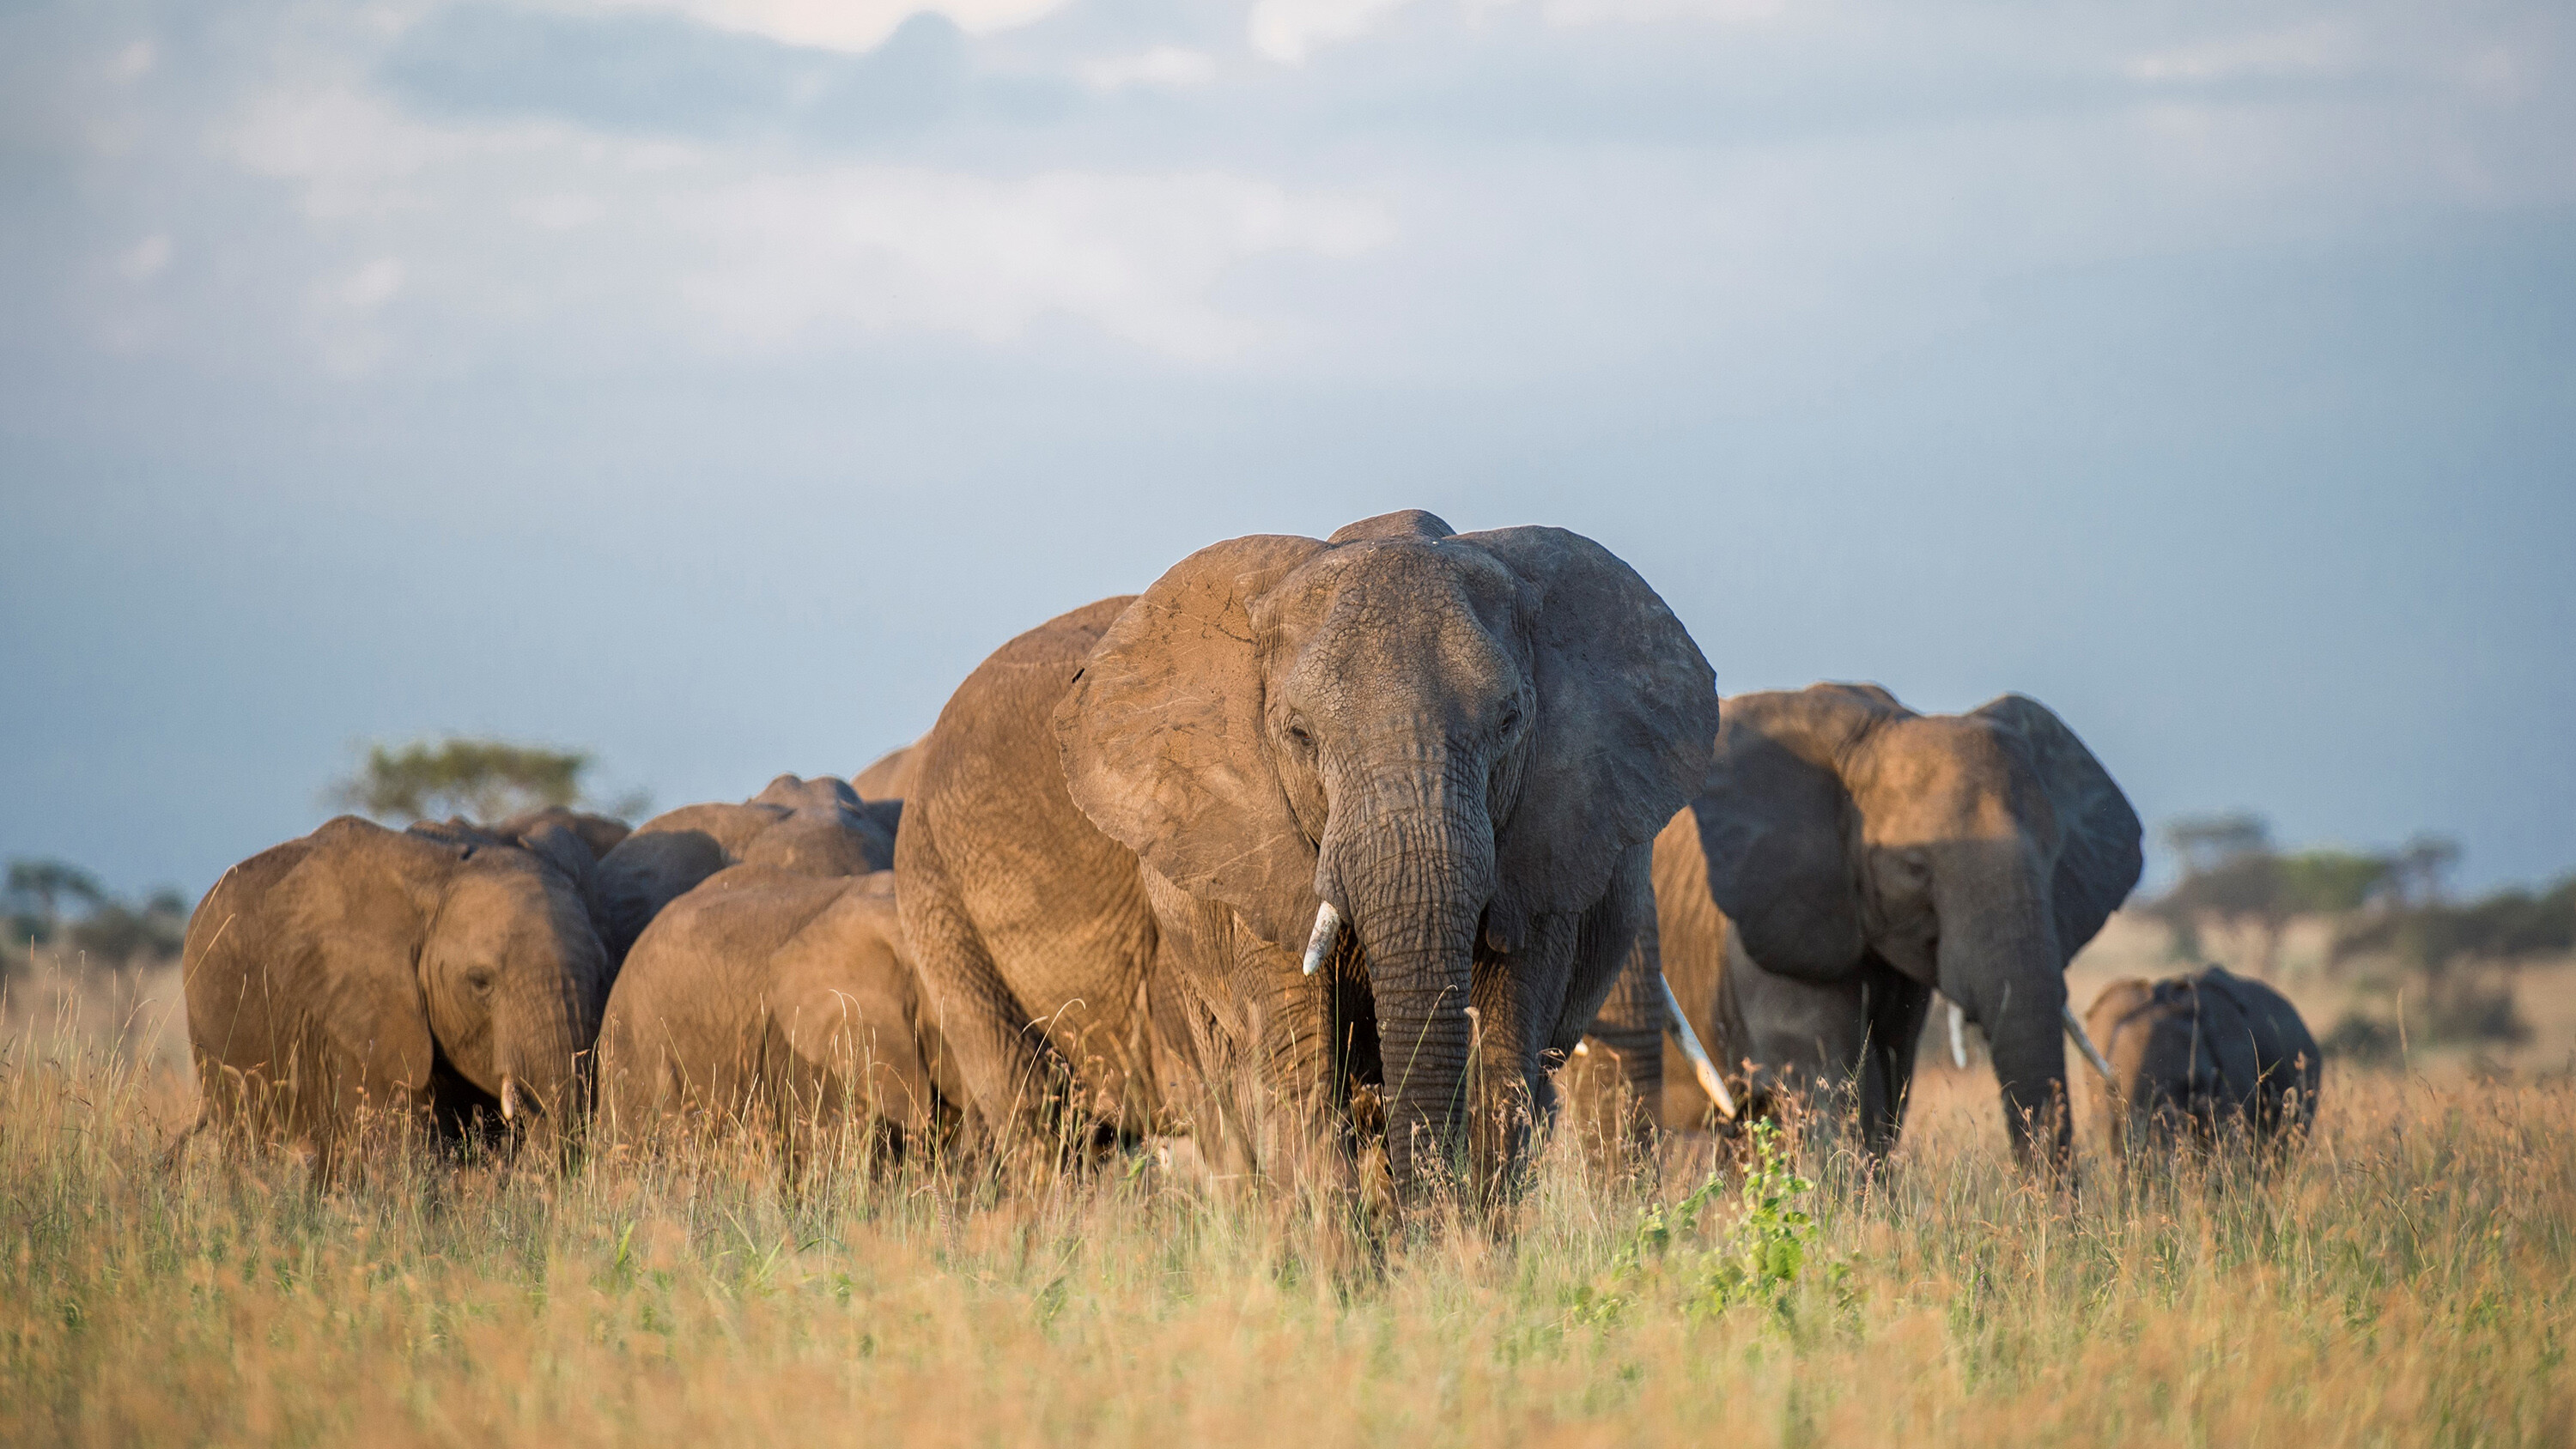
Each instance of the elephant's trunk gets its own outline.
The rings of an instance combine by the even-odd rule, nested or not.
[[[1471,1013],[1472,949],[1495,883],[1494,841],[1480,782],[1449,781],[1437,768],[1394,772],[1336,800],[1319,861],[1319,883],[1358,936],[1373,996],[1385,1075],[1389,1163],[1401,1191],[1429,1190],[1456,1163],[1468,1114],[1469,1063],[1475,1045]]]
[[[592,1086],[591,1060],[604,1004],[604,994],[577,969],[558,982],[547,982],[497,1024],[493,1063],[500,1081],[498,1094],[505,1117],[533,1141],[556,1142],[588,1113]]]
[[[2063,968],[2042,892],[2020,878],[1999,885],[1991,879],[1939,884],[1941,931],[1938,949],[1938,987],[1985,1029],[2016,1160],[2059,1170],[2069,1165],[2071,1131],[2064,1026],[2067,998]]]

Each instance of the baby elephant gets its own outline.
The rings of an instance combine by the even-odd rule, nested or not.
[[[2320,1048],[2291,1004],[2272,988],[2212,965],[2199,972],[2155,982],[2134,979],[2109,986],[2091,1008],[2086,1025],[2111,1065],[2117,1102],[2108,1103],[2107,1134],[2117,1151],[2169,1151],[2184,1142],[2204,1150],[2230,1138],[2270,1147],[2301,1141],[2314,1118],[2321,1073]]]
[[[718,872],[661,911],[638,939],[611,993],[601,1035],[602,1108],[611,1131],[630,1139],[651,1134],[673,1117],[706,1116],[725,1126],[764,1123],[794,1148],[812,1127],[851,1119],[874,1120],[902,1147],[939,1131],[959,1097],[917,991],[896,915],[893,873],[821,879],[776,865],[747,864]]]
[[[576,878],[577,862],[463,827],[435,826],[400,833],[344,816],[231,868],[199,905],[186,932],[183,961],[189,1033],[203,1096],[200,1125],[241,1127],[258,1139],[309,1141],[327,1175],[364,1108],[417,1117],[453,1140],[482,1119],[520,1123],[549,1132],[581,1111],[582,1056],[593,1044],[607,992],[607,965]]]

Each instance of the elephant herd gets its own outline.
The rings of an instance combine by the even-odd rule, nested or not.
[[[328,1165],[370,1107],[440,1131],[651,1141],[671,1123],[868,1121],[898,1147],[958,1131],[1047,1134],[1072,1148],[1185,1133],[1220,1174],[1291,1172],[1302,1158],[1347,1166],[1378,1140],[1400,1192],[1499,1189],[1556,1112],[1561,1080],[1618,1075],[1666,1128],[1720,1125],[1802,1102],[1848,1122],[1873,1156],[1896,1144],[1918,1043],[1937,994],[1985,1031],[2016,1154],[2046,1171],[2070,1151],[2065,1034],[2114,1079],[2120,1138],[2292,1134],[2315,1110],[2318,1052],[2286,1001],[2223,972],[2106,992],[2087,1031],[2068,1006],[2064,969],[2139,879],[2140,823],[2106,769],[2052,712],[2015,694],[1960,716],[1921,716],[1878,687],[1837,685],[1719,699],[1709,662],[1650,585],[1596,542],[1549,527],[1462,534],[1410,510],[1357,522],[1326,538],[1246,536],[1194,552],[1145,590],[1071,611],[1008,642],[966,677],[926,735],[849,780],[782,777],[746,803],[687,806],[635,827],[557,807],[504,821],[386,828],[345,816],[233,867],[197,908],[184,947],[188,1020],[209,1126],[244,1142],[302,1140]]]

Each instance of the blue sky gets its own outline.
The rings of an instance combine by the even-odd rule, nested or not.
[[[2576,17],[2550,4],[2017,6],[1852,0],[960,0],[939,10],[774,0],[192,4],[0,8],[0,853],[65,855],[124,887],[205,887],[229,862],[310,827],[360,741],[464,730],[594,748],[608,788],[647,787],[662,804],[747,795],[778,770],[847,772],[926,727],[958,677],[1008,635],[1092,597],[1135,589],[1200,543],[1426,505],[1462,527],[1551,522],[1596,536],[1641,569],[1692,627],[1728,692],[1861,677],[1938,710],[2021,689],[2060,710],[2149,818],[2246,806],[2294,840],[2388,845],[2426,828],[2460,837],[2470,884],[2548,878],[2576,860]]]

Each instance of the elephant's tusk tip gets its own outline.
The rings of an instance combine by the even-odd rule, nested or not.
[[[1320,903],[1302,962],[1303,974],[1310,977],[1316,975],[1336,944],[1343,918],[1334,905],[1327,900]]]

